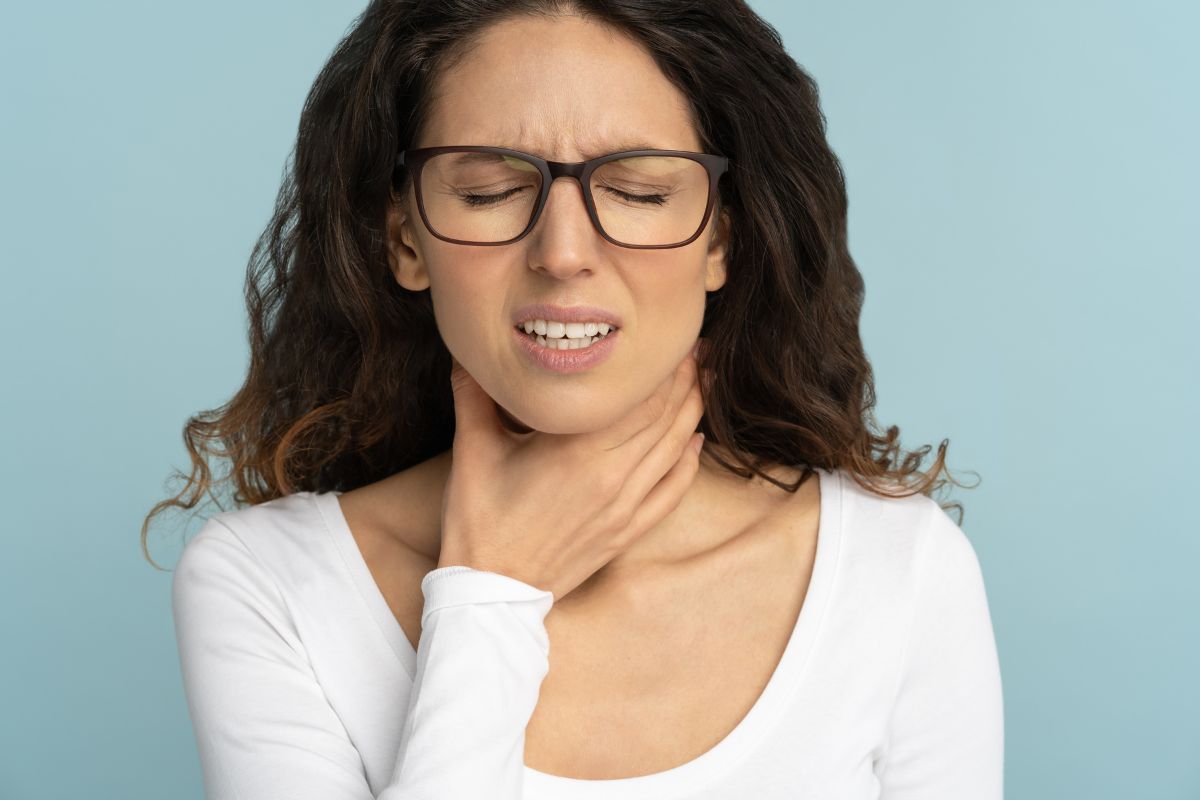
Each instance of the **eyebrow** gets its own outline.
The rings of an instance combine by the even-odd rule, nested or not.
[[[603,155],[634,150],[653,150],[674,149],[662,147],[640,140],[618,142],[598,148],[592,148],[582,152],[582,160],[589,160]],[[505,144],[500,146],[546,158],[542,153],[520,145]]]

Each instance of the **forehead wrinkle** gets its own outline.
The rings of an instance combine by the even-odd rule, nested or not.
[[[582,127],[577,123],[573,125],[564,114],[559,118],[539,127],[539,132],[545,132],[545,136],[539,138],[535,132],[531,134],[523,119],[519,128],[520,142],[536,148],[543,141],[553,141],[555,146],[541,149],[534,153],[550,160],[572,160],[577,157],[582,161],[620,151],[642,149],[680,149],[671,147],[667,141],[636,128],[613,128],[608,126]],[[552,159],[551,155],[560,156]]]
[[[683,95],[671,98],[670,112],[661,107],[644,120],[623,124],[617,120],[638,116],[636,108],[628,108],[622,115],[577,102],[562,104],[551,101],[525,103],[523,109],[513,111],[508,117],[492,113],[484,114],[465,97],[470,121],[464,128],[472,134],[450,137],[456,139],[443,144],[469,144],[505,147],[556,161],[585,160],[620,151],[643,149],[698,150],[696,118],[691,105]]]
[[[631,133],[605,135],[573,136],[561,126],[557,134],[547,133],[552,127],[539,125],[535,134],[522,119],[517,125],[515,133],[491,134],[482,138],[474,136],[469,143],[503,147],[539,156],[551,161],[572,160],[578,155],[579,160],[586,160],[617,152],[646,149],[687,149],[683,147],[674,147],[653,137]]]

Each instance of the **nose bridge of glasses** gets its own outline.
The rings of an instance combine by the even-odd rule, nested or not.
[[[584,184],[583,177],[587,163],[578,163],[546,161],[550,175],[550,182],[546,189],[547,196],[552,188],[555,181],[562,177],[574,178],[586,198],[587,188]]]
[[[581,181],[587,163],[572,163],[566,162],[546,161],[552,181],[560,177],[573,177]]]
[[[574,178],[581,192],[580,198],[584,205],[586,212],[586,196],[587,188],[584,184],[583,177],[587,163],[576,163],[547,161],[550,177],[550,181],[545,191],[548,205],[550,191],[553,187],[554,182],[560,177]]]

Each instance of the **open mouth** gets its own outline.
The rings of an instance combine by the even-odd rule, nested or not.
[[[571,350],[587,348],[599,341],[616,333],[620,329],[613,326],[588,324],[584,326],[582,332],[575,328],[569,332],[582,335],[570,336],[565,329],[561,336],[548,336],[544,333],[539,335],[532,322],[524,325],[515,325],[514,329],[532,339],[540,346],[553,350]]]

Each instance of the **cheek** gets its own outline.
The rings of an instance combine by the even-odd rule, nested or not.
[[[485,330],[486,321],[495,318],[495,312],[489,313],[478,305],[485,297],[480,288],[457,277],[441,276],[440,280],[433,278],[431,271],[430,292],[437,329],[443,342],[452,355],[474,374],[488,362],[492,361],[490,355],[484,355],[490,341],[495,341],[500,332]]]
[[[670,337],[675,329],[695,314],[695,309],[703,307],[705,292],[705,265],[704,248],[693,244],[686,247],[655,251],[632,251],[621,264],[619,272],[621,281],[628,290],[630,310],[637,321],[637,331],[653,331],[655,335]],[[674,335],[685,335],[677,330]]]
[[[470,248],[465,248],[441,242],[444,247],[433,246],[428,264],[431,300],[440,331],[447,343],[469,344],[467,338],[478,341],[481,336],[494,336],[498,332],[486,330],[486,326],[501,316],[499,288],[502,284],[497,277],[502,269],[493,258],[469,252]],[[444,251],[445,247],[457,250]]]
[[[693,327],[698,330],[704,312],[706,297],[704,264],[694,256],[682,262],[658,265],[659,269],[645,273],[635,302],[640,329],[653,332],[654,336],[666,343],[689,336]]]
[[[706,296],[701,278],[697,284],[690,276],[686,282],[682,281],[666,287],[654,295],[646,295],[646,303],[638,308],[638,324],[631,341],[635,346],[630,355],[638,371],[637,377],[641,390],[649,393],[670,375],[688,355],[701,332],[704,316]]]

